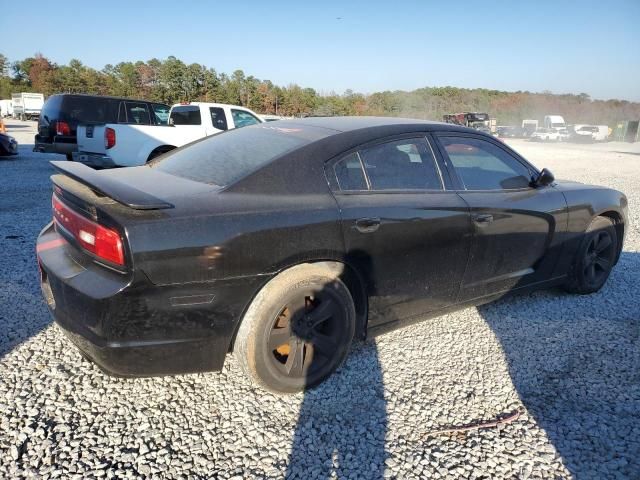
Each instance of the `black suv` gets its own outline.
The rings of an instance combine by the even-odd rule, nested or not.
[[[127,123],[151,125],[166,125],[168,121],[170,106],[163,104],[125,98],[76,94],[57,94],[49,97],[42,108],[38,124],[38,132],[35,136],[35,143],[34,152],[57,153],[65,154],[71,160],[71,153],[77,150],[77,144],[76,131],[78,124],[97,123]]]

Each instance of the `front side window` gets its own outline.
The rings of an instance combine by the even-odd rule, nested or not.
[[[226,117],[225,113],[223,109],[218,107],[211,107],[210,110],[211,119],[213,127],[220,130],[227,130],[228,128]]]
[[[128,123],[143,125],[151,125],[150,118],[148,108],[145,103],[133,102],[125,102],[125,106],[127,114],[127,119]]]
[[[443,190],[442,184],[432,152],[425,140],[421,138],[395,141],[363,149],[359,153],[369,180],[371,190],[417,189],[422,190]]]
[[[170,108],[168,105],[160,104],[152,104],[153,114],[155,118],[155,124],[160,125],[167,125],[169,117],[170,112]]]
[[[489,142],[479,139],[464,137],[440,137],[440,141],[444,147],[450,161],[463,184],[464,188],[468,190],[497,190],[526,188],[530,186],[532,173],[529,168],[505,151]]]
[[[171,112],[170,118],[172,125],[201,125],[201,117],[200,110],[199,106],[194,106],[188,105],[182,106],[182,105],[173,108]]]
[[[246,111],[241,110],[231,109],[231,112],[236,129],[237,128],[255,124],[261,123],[259,119],[253,115]]]

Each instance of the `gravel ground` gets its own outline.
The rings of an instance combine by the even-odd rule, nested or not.
[[[410,478],[640,478],[640,298],[636,288],[640,263],[640,144],[554,145],[512,141],[514,147],[539,166],[550,167],[558,177],[611,186],[627,193],[630,203],[631,222],[621,260],[600,294],[574,297],[556,290],[524,295],[433,319],[355,346],[345,366],[324,385],[303,395],[277,396],[252,388],[231,356],[221,373],[134,380],[110,378],[81,357],[51,322],[39,291],[33,239],[50,217],[49,160],[62,157],[31,153],[35,123],[8,121],[9,128],[22,144],[19,157],[0,163],[0,477],[93,478]],[[443,429],[500,418],[517,411],[522,415],[510,423],[465,433],[433,433]]]

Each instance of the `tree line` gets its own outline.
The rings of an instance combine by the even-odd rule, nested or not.
[[[541,119],[548,114],[562,114],[568,123],[589,123],[615,125],[619,120],[640,119],[640,103],[623,100],[593,100],[586,94],[553,94],[549,92],[535,93],[526,91],[508,92],[480,88],[472,89],[449,87],[427,87],[409,91],[388,91],[363,94],[348,90],[343,93],[319,94],[316,90],[293,84],[282,86],[245,74],[241,69],[227,74],[197,63],[187,64],[173,56],[164,59],[108,64],[100,71],[85,65],[75,58],[65,65],[56,64],[41,54],[11,63],[5,55],[0,54],[0,98],[10,98],[11,93],[32,91],[42,93],[46,96],[56,93],[82,93],[139,98],[171,104],[183,101],[204,101],[242,105],[260,113],[290,116],[317,115],[367,115],[400,116],[441,121],[443,114],[467,111],[487,112],[501,124],[519,124],[524,119]]]

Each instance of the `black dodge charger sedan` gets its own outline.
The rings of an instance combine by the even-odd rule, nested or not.
[[[109,373],[122,376],[145,376],[219,370],[230,351],[257,384],[277,392],[293,392],[318,384],[342,364],[354,337],[372,336],[425,318],[471,305],[478,305],[510,293],[557,285],[582,295],[600,290],[620,255],[627,221],[627,198],[616,190],[570,182],[556,182],[548,170],[539,171],[517,153],[489,135],[449,124],[390,118],[342,117],[283,121],[228,131],[175,150],[142,167],[99,171],[71,162],[54,162],[52,209],[53,221],[43,229],[36,244],[43,294],[57,323],[84,354]]]

